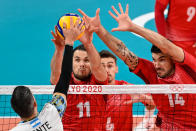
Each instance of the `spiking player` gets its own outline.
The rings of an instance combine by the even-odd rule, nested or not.
[[[37,108],[37,104],[35,98],[28,87],[23,86],[19,86],[15,88],[12,95],[11,102],[12,107],[16,113],[20,116],[23,121],[21,122],[14,128],[10,131],[36,131],[40,130],[49,131],[63,131],[63,126],[61,120],[67,105],[66,99],[70,81],[72,69],[73,48],[73,44],[79,34],[83,31],[81,26],[74,26],[73,22],[70,22],[70,28],[68,31],[66,28],[66,24],[64,23],[63,33],[66,38],[64,42],[65,48],[62,64],[61,74],[58,82],[56,86],[55,87],[52,100],[50,102],[46,103],[40,113],[38,113]],[[76,24],[78,23],[77,21]]]

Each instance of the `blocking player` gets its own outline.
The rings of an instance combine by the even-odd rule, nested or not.
[[[62,120],[65,131],[68,130],[102,130],[103,120],[102,122],[102,117],[105,110],[105,103],[103,95],[86,95],[84,94],[78,95],[68,95],[67,98],[68,104],[67,102],[67,107]],[[73,71],[71,79],[70,84],[75,85],[102,85],[107,84],[107,73],[101,64],[99,53],[96,50],[92,42],[93,33],[90,26],[88,26],[88,23],[85,23],[85,27],[86,27],[84,35],[80,39],[83,45],[78,46],[74,49],[73,58]],[[62,45],[63,40],[59,37],[57,33],[52,33],[54,37],[53,41],[56,47],[55,53],[51,62],[51,68],[52,72],[51,77],[51,83],[55,85],[59,78],[62,58],[62,53],[64,49]]]
[[[196,21],[196,1],[194,0],[156,0],[155,9],[155,21],[158,32],[173,42],[173,43],[182,48],[196,57],[196,25],[195,27]],[[167,18],[164,17],[164,11],[169,4],[169,6],[167,16]]]
[[[153,127],[154,122],[154,118],[151,116],[154,114],[149,114],[150,110],[151,112],[155,112],[151,110],[154,110],[155,106],[151,96],[147,96],[142,94],[138,95],[118,94],[113,94],[109,95],[105,95],[106,103],[106,124],[105,129],[108,131],[131,131],[133,126],[132,106],[133,103],[138,102],[142,102],[147,105],[148,110],[145,118],[149,118],[151,119],[148,119],[149,123],[142,123],[149,128],[150,127],[148,126]],[[118,72],[117,59],[113,54],[106,50],[102,50],[99,54],[100,54],[102,64],[106,70],[108,74],[108,84],[111,85],[129,85],[129,83],[125,81],[121,80],[120,81],[115,79],[116,72],[117,74]],[[132,102],[130,104],[129,102],[132,98]]]
[[[80,27],[76,26],[74,27],[72,22],[70,22],[71,25],[69,30],[63,28],[63,32],[66,37],[64,44],[65,48],[64,55],[62,63],[62,67],[60,77],[54,90],[53,97],[51,101],[45,104],[45,105],[40,113],[38,113],[37,108],[37,104],[35,98],[29,88],[25,86],[18,86],[14,89],[11,100],[11,105],[15,112],[20,116],[23,121],[22,121],[14,128],[10,131],[36,131],[40,130],[51,131],[63,131],[63,126],[61,120],[67,105],[66,99],[70,81],[72,69],[73,49],[73,44],[77,37],[82,31],[81,26]],[[64,27],[67,25],[64,22]]]
[[[123,42],[113,36],[108,32],[105,29],[100,22],[99,16],[92,18],[88,17],[83,11],[79,10],[80,13],[89,21],[91,21],[91,26],[94,27],[99,28],[96,33],[109,48],[121,59],[122,59],[132,72],[136,74],[141,78],[148,84],[196,84],[196,65],[194,64],[195,58],[187,52],[181,48],[175,45],[170,41],[163,37],[157,33],[139,26],[133,23],[132,22],[128,15],[128,4],[124,13],[122,7],[119,3],[120,13],[112,6],[112,8],[117,15],[117,16],[110,12],[109,11],[110,15],[120,24],[117,28],[112,29],[112,31],[129,31],[133,32],[142,36],[149,41],[154,45],[151,50],[152,52],[153,62],[143,59],[139,58],[126,47]],[[179,129],[188,130],[196,130],[196,125],[195,123],[196,119],[196,108],[191,108],[195,106],[194,104],[194,99],[196,99],[196,95],[186,94],[177,94],[173,95],[153,95],[153,99],[159,111],[158,116],[157,126],[164,130],[181,130]]]

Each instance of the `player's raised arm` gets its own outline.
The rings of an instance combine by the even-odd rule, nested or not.
[[[105,69],[104,69],[102,64],[101,63],[101,59],[99,54],[94,46],[92,42],[93,36],[93,30],[94,30],[89,24],[87,20],[83,20],[85,21],[85,28],[86,28],[83,36],[79,39],[84,46],[87,52],[91,68],[92,73],[95,77],[97,80],[101,81],[105,81],[107,78],[107,73]],[[97,14],[100,12],[95,13]]]
[[[112,29],[112,31],[128,31],[133,32],[143,37],[149,41],[154,45],[158,47],[164,54],[168,55],[175,61],[179,62],[183,62],[184,58],[184,54],[183,50],[179,47],[175,45],[164,37],[157,33],[153,31],[146,29],[135,24],[132,21],[128,15],[128,11],[129,7],[127,4],[126,10],[124,13],[121,5],[119,2],[119,6],[121,13],[121,15],[113,6],[112,8],[114,12],[115,12],[117,16],[110,12],[109,13],[118,23],[119,24],[117,28]]]
[[[138,57],[127,48],[122,41],[118,39],[109,33],[101,24],[99,16],[99,8],[97,11],[96,16],[92,18],[87,16],[83,11],[79,9],[78,11],[82,14],[87,21],[88,21],[91,28],[91,30],[92,30],[97,33],[97,34],[100,38],[114,53],[128,65],[130,69],[134,70],[136,67],[138,63]]]
[[[63,58],[61,72],[59,80],[55,87],[52,101],[50,103],[55,105],[58,110],[61,117],[62,117],[66,107],[66,97],[69,87],[70,80],[71,78],[73,58],[73,46],[74,42],[77,38],[78,36],[83,30],[81,26],[77,26],[79,20],[77,20],[75,24],[73,24],[73,20],[74,19],[70,18],[70,29],[66,29],[66,25],[64,22],[63,29],[63,33],[66,38],[64,43],[65,47],[64,52],[64,56]]]
[[[58,81],[60,76],[62,63],[64,48],[64,40],[58,35],[57,31],[57,27],[55,25],[55,34],[52,30],[51,33],[53,35],[53,39],[52,40],[55,45],[55,52],[52,58],[51,63],[51,74],[50,81],[52,85],[56,85]]]

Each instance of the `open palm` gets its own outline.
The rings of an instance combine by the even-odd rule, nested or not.
[[[64,39],[60,37],[58,33],[57,32],[57,26],[55,26],[55,34],[52,30],[51,33],[53,35],[53,39],[52,40],[55,45],[56,49],[59,50],[63,50],[64,48]]]
[[[113,28],[112,31],[127,31],[131,26],[132,22],[128,14],[129,7],[128,4],[127,4],[125,12],[124,12],[120,3],[119,2],[119,6],[121,14],[116,10],[114,6],[112,6],[113,11],[115,12],[117,16],[115,16],[110,10],[109,13],[118,23],[119,24],[117,28]]]
[[[100,10],[99,7],[96,11],[96,16],[94,17],[90,17],[85,14],[81,9],[78,9],[79,12],[83,15],[83,19],[84,19],[87,21],[84,23],[88,22],[90,27],[89,33],[90,32],[97,32],[100,26],[101,26],[99,14]]]
[[[89,24],[85,21],[85,30],[83,35],[79,40],[84,44],[88,44],[92,43],[93,36],[93,32],[91,31],[90,30]]]

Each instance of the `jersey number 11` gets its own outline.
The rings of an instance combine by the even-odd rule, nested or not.
[[[89,101],[84,102],[86,103],[80,102],[77,106],[78,109],[79,107],[79,118],[85,117],[84,116],[84,110],[86,107],[86,117],[90,117],[90,105]]]

